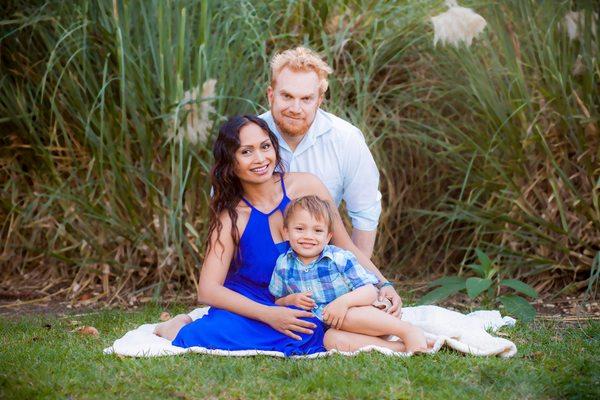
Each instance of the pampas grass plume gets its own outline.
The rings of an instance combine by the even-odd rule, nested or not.
[[[447,11],[431,18],[434,29],[434,47],[439,41],[443,44],[451,44],[458,47],[461,42],[465,42],[469,47],[472,43],[473,39],[481,33],[487,24],[486,20],[480,15],[474,12],[472,9],[458,6],[456,0],[446,0],[446,4],[449,8]]]
[[[576,40],[582,40],[582,31],[586,22],[584,13],[580,11],[569,11],[564,17],[563,21],[563,25],[567,32],[568,37],[571,41]],[[594,37],[596,36],[596,23],[598,19],[598,13],[594,12],[592,15],[591,24],[591,30]]]
[[[184,139],[192,144],[204,143],[207,139],[209,133],[212,128],[213,122],[210,117],[216,111],[213,105],[217,80],[213,79],[209,79],[203,83],[201,91],[196,87],[185,92],[183,97],[181,103],[186,114],[186,118],[182,126],[176,128],[177,135],[174,134],[174,130],[170,129],[167,134],[167,137],[179,140]],[[178,125],[178,120],[173,121]]]

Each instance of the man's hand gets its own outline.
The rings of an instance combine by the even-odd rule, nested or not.
[[[393,286],[390,285],[386,285],[379,290],[379,300],[382,301],[384,297],[388,299],[392,302],[392,306],[386,311],[389,313],[400,318],[402,314],[401,310],[402,302],[401,298],[397,293]]]
[[[291,294],[277,300],[275,304],[286,306],[292,305],[305,310],[309,311],[313,309],[316,305],[315,301],[311,298],[312,294],[311,292],[305,292],[303,293],[299,293]]]
[[[337,329],[341,328],[347,312],[348,310],[348,304],[344,299],[340,297],[332,302],[324,308],[323,313],[323,320],[331,327]]]

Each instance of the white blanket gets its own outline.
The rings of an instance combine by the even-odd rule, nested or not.
[[[435,344],[429,353],[435,353],[444,345],[464,353],[480,356],[488,356],[497,355],[501,357],[512,357],[517,351],[515,344],[509,340],[493,336],[487,330],[494,332],[502,326],[513,326],[516,321],[509,317],[501,317],[499,311],[477,311],[466,315],[436,306],[403,307],[402,320],[420,327],[425,331],[427,337],[435,339]],[[171,345],[170,341],[152,334],[157,324],[145,324],[128,332],[121,338],[116,340],[111,347],[104,349],[104,354],[115,354],[123,356],[144,357],[175,355],[190,352],[224,356],[237,356],[266,355],[280,357],[284,357],[283,353],[274,351],[247,350],[241,351],[214,350],[201,347],[182,348]],[[337,353],[349,356],[355,355],[361,352],[375,350],[387,355],[407,357],[412,353],[402,353],[375,346],[369,346],[354,352],[342,352],[335,350],[303,356],[292,356],[296,358],[312,358],[325,356]],[[189,314],[192,319],[202,318],[208,312],[209,307],[195,309]]]

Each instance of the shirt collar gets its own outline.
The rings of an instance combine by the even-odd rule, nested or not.
[[[330,245],[326,245],[323,250],[318,260],[325,258],[329,258],[330,260],[334,260],[334,256],[333,247]]]
[[[330,131],[332,127],[332,122],[330,118],[325,111],[319,108],[316,113],[315,118],[307,134],[315,138],[316,138]]]

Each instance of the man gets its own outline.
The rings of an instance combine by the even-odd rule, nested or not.
[[[377,224],[381,210],[381,195],[378,190],[379,174],[372,156],[359,129],[347,122],[319,108],[322,102],[328,86],[327,75],[333,71],[317,54],[305,48],[300,47],[278,54],[271,60],[271,84],[266,92],[272,110],[260,116],[266,121],[279,139],[281,150],[281,156],[289,172],[310,172],[319,177],[328,188],[338,206],[343,198],[353,227],[352,240],[367,257],[371,257],[375,240]]]
[[[351,124],[319,108],[324,98],[328,85],[327,76],[333,70],[314,52],[301,46],[275,55],[271,61],[271,82],[267,94],[271,110],[261,115],[279,140],[281,156],[289,172],[310,172],[319,177],[327,187],[337,205],[344,199],[353,226],[352,241],[367,257],[371,257],[374,245],[378,220],[381,212],[381,195],[378,189],[379,177],[377,167],[360,130]],[[380,292],[393,301],[393,312],[401,300],[388,282]]]

